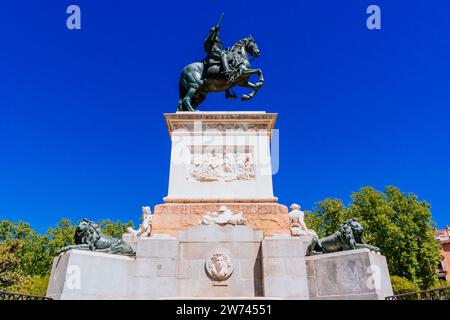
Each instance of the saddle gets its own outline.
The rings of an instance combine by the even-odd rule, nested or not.
[[[214,59],[204,59],[203,61],[205,73],[206,76],[219,76],[221,73],[221,67],[220,69],[221,62]]]
[[[219,58],[219,60],[214,57],[207,57],[201,62],[203,62],[206,76],[227,76],[230,80],[230,75],[235,73],[236,70],[233,66],[233,60],[228,57],[227,58],[229,62],[230,72],[229,74],[225,75],[221,69],[221,62]]]
[[[204,62],[205,62],[207,66],[220,65],[221,61],[219,60],[214,59],[212,58],[208,58],[210,59],[205,59]]]

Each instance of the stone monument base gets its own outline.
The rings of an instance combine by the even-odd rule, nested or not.
[[[376,300],[383,299],[387,296],[393,295],[389,274],[385,257],[366,249],[354,250],[306,257],[306,264],[308,271],[308,283],[310,299],[353,300]]]
[[[265,236],[263,230],[255,230],[249,226],[233,225],[221,226],[214,224],[189,227],[185,230],[177,232],[176,237],[168,235],[155,234],[147,238],[134,237],[127,239],[136,250],[136,258],[87,251],[71,250],[58,256],[54,260],[47,295],[55,299],[169,299],[192,298],[196,299],[217,298],[228,298],[257,299],[262,298],[283,299],[380,299],[393,294],[385,257],[365,249],[306,257],[305,253],[312,236],[306,234],[299,237],[293,237],[284,233]]]

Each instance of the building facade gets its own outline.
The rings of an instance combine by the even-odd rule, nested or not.
[[[442,230],[437,230],[435,234],[435,238],[441,245],[441,264],[438,270],[438,274],[439,280],[445,280],[450,282],[450,227],[446,225],[446,228]]]

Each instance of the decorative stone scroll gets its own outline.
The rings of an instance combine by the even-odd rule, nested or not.
[[[213,225],[211,224],[225,225],[229,224],[234,225],[244,225],[248,222],[243,216],[242,212],[237,213],[233,214],[229,208],[225,206],[221,206],[217,212],[207,212],[202,218],[199,222],[200,225]]]
[[[227,152],[225,148],[222,153],[215,150],[204,153],[193,153],[190,165],[187,179],[188,181],[205,182],[223,182],[238,181],[255,180],[255,165],[252,152],[248,151]]]
[[[217,282],[223,281],[229,278],[233,272],[234,269],[230,255],[221,250],[216,250],[209,255],[206,259],[205,264],[205,268],[208,275],[213,281],[219,281]]]

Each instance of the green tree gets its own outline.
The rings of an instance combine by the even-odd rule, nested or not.
[[[69,219],[61,219],[58,223],[55,228],[49,227],[45,235],[47,242],[49,253],[52,257],[56,254],[56,252],[65,246],[74,244],[74,240],[75,228],[76,228]]]
[[[61,219],[55,227],[49,227],[44,235],[39,234],[32,229],[28,223],[22,221],[14,222],[7,220],[0,220],[0,289],[31,294],[45,295],[52,264],[57,251],[63,247],[70,244],[74,244],[74,239],[75,227],[69,219]],[[119,221],[113,222],[107,219],[100,222],[99,226],[105,234],[115,237],[121,237],[128,227],[133,227],[133,222],[131,221],[124,223]]]
[[[391,273],[405,278],[417,284],[423,289],[431,288],[437,281],[436,269],[440,261],[440,247],[433,237],[434,225],[431,219],[430,205],[424,201],[419,201],[417,196],[413,194],[404,194],[398,188],[391,186],[386,186],[384,194],[369,187],[362,188],[360,192],[352,194],[352,203],[349,210],[352,216],[358,217],[367,229],[367,240],[377,244],[388,260]]]
[[[116,221],[114,222],[109,219],[106,219],[99,222],[98,223],[99,226],[104,234],[112,237],[121,238],[123,234],[127,232],[127,228],[129,227],[133,227],[133,221],[129,221],[125,223],[120,221]]]
[[[17,282],[13,285],[7,288],[7,291],[17,292],[18,293],[38,295],[44,296],[46,295],[49,279],[49,277],[31,276],[23,276],[20,281]]]
[[[352,193],[350,206],[345,207],[340,199],[327,199],[318,203],[314,211],[307,216],[307,222],[321,236],[332,234],[344,220],[353,217],[357,218],[365,228],[365,239],[369,243],[380,247],[382,254],[386,256],[391,275],[399,276],[413,283],[423,289],[430,288],[437,283],[436,269],[439,263],[440,255],[439,245],[433,237],[434,225],[431,219],[430,205],[424,201],[419,201],[417,196],[413,194],[404,194],[397,187],[389,186],[382,192],[378,191],[371,187],[364,187],[358,192]]]
[[[411,281],[405,278],[398,276],[394,276],[396,275],[390,277],[394,295],[401,294],[419,291],[420,289],[418,285]]]
[[[328,198],[323,201],[318,202],[316,206],[312,212],[306,212],[305,217],[305,221],[308,227],[316,231],[319,237],[323,237],[331,234],[335,232],[344,221],[349,218],[349,213],[341,199],[334,199]]]
[[[63,219],[53,228],[49,227],[45,235],[39,235],[33,231],[24,242],[23,248],[18,252],[21,262],[21,268],[26,275],[32,276],[47,277],[50,273],[52,264],[56,251],[69,244],[73,244],[74,232],[75,228],[68,219]]]
[[[15,254],[20,247],[22,243],[16,240],[9,239],[1,242],[0,245],[0,289],[5,290],[9,290],[9,288],[20,283],[24,279],[23,275],[20,270],[20,262],[19,258]]]
[[[0,220],[0,242],[3,242],[4,240],[11,239],[26,240],[32,238],[35,233],[31,228],[29,224],[25,222],[21,221],[16,223],[8,220]]]

